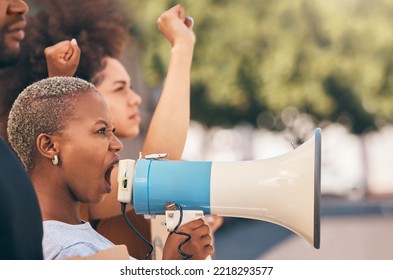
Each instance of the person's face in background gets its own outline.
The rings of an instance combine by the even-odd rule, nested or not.
[[[116,136],[124,138],[134,137],[138,135],[140,130],[141,117],[140,116],[139,107],[142,101],[140,96],[134,91],[133,91],[130,77],[125,68],[118,59],[109,58],[105,58],[105,67],[101,72],[96,75],[101,75],[101,80],[99,84],[95,85],[97,90],[102,94],[109,105],[116,128]]]
[[[114,134],[114,125],[108,105],[102,96],[97,92],[91,92],[79,97],[72,114],[68,116],[67,123],[64,129],[59,133],[52,136],[56,141],[59,148],[59,165],[61,169],[59,176],[63,180],[69,194],[78,201],[85,203],[95,203],[99,202],[103,199],[104,195],[110,192],[112,188],[110,180],[110,176],[114,165],[118,163],[119,157],[117,154],[122,148],[122,144]]]
[[[20,49],[20,42],[24,39],[25,35],[24,30],[26,23],[24,15],[28,12],[29,8],[25,2],[21,0],[0,0],[0,68],[9,66],[15,63],[19,57]]]

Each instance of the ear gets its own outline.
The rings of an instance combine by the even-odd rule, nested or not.
[[[58,147],[58,143],[55,136],[44,133],[42,133],[37,137],[36,142],[36,144],[38,152],[42,156],[51,160],[59,153]]]

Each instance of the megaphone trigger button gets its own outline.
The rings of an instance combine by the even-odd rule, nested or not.
[[[145,159],[158,160],[166,158],[168,154],[166,153],[160,153],[156,154],[150,154],[145,156]]]
[[[164,210],[169,211],[173,210],[177,210],[177,208],[176,203],[172,202],[167,202],[164,207]]]
[[[127,185],[128,181],[127,178],[124,178],[123,181],[123,185],[122,183],[123,189],[127,189]]]

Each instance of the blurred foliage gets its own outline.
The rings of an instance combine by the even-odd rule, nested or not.
[[[170,46],[157,29],[156,21],[160,13],[178,3],[184,6],[188,14],[194,17],[197,40],[192,69],[192,118],[210,126],[214,125],[231,126],[241,122],[247,122],[259,127],[266,127],[270,129],[284,129],[282,113],[290,107],[313,117],[315,124],[324,121],[336,121],[344,123],[355,133],[361,133],[392,121],[393,111],[393,31],[393,0],[335,0],[325,1],[303,0],[189,0],[180,1],[162,0],[124,0],[125,10],[134,22],[134,29],[144,51],[144,74],[150,86],[159,87],[165,76]]]

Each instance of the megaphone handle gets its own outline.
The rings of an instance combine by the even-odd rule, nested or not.
[[[180,217],[180,210],[167,210],[165,211],[166,221],[166,226],[168,231],[173,231],[176,227],[178,224]],[[204,218],[204,214],[203,211],[199,210],[182,210],[183,214],[182,221],[180,225],[180,226],[187,223],[197,219]],[[207,256],[206,260],[211,260],[211,256]]]

